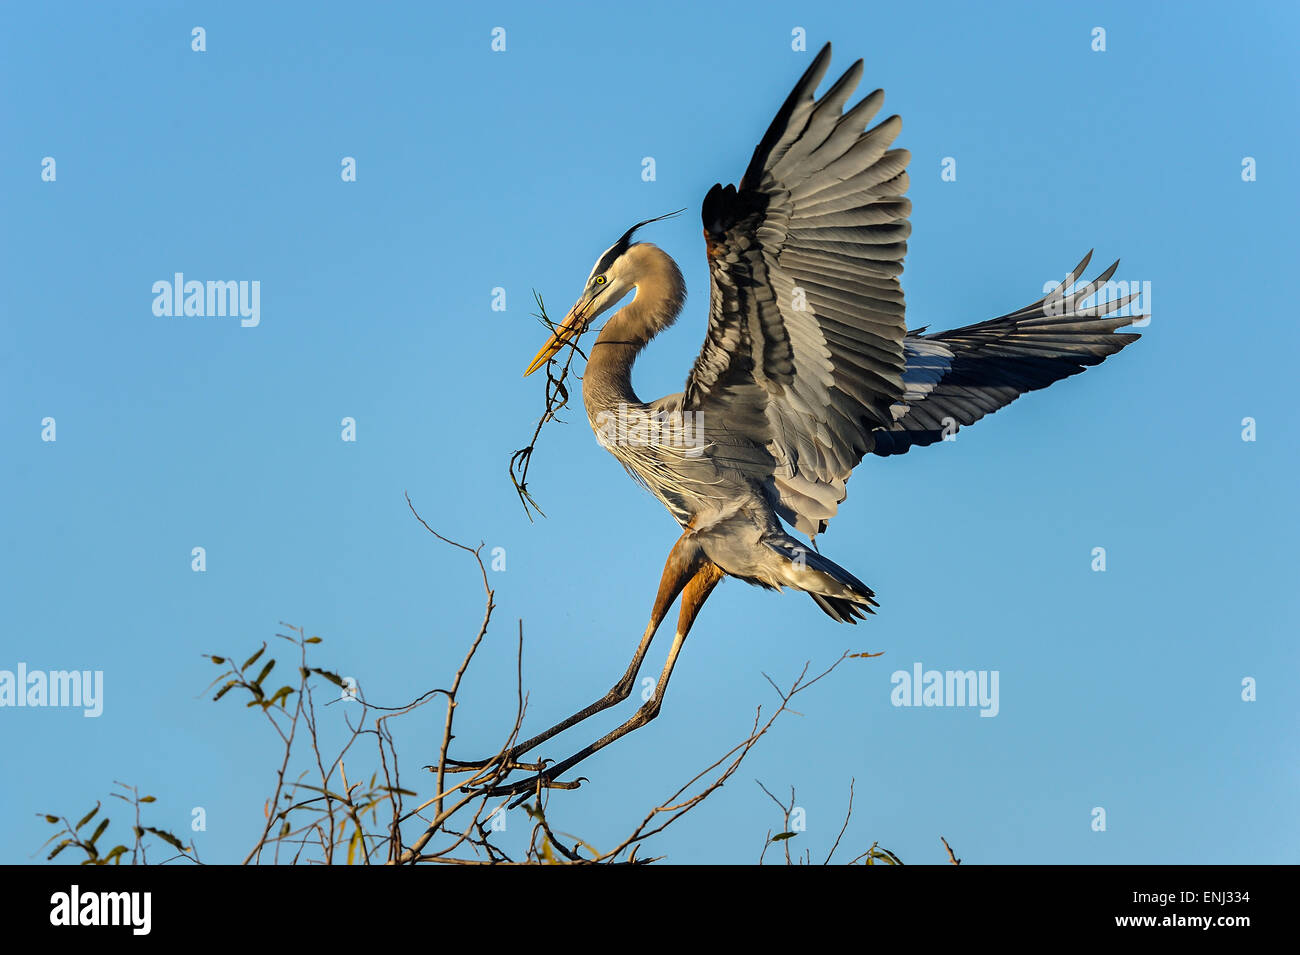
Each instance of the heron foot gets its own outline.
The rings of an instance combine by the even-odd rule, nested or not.
[[[463,761],[447,758],[445,762],[445,772],[452,773],[479,772],[486,769],[494,767],[504,771],[512,771],[518,769],[536,773],[544,770],[547,761],[543,760],[535,763],[528,763],[515,761],[514,754],[507,754],[504,758],[500,756],[493,757],[485,760],[469,761]],[[438,767],[434,766],[424,767],[431,771],[436,771]]]
[[[549,770],[540,772],[535,775],[516,782],[494,786],[480,792],[487,798],[516,795],[520,796],[508,808],[516,808],[543,789],[577,790],[584,782],[590,781],[585,777],[561,781],[554,777],[564,770],[562,766]]]

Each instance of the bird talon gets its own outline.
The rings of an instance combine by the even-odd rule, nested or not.
[[[468,785],[460,787],[460,791],[466,793],[476,793],[487,798],[517,796],[521,797],[507,807],[516,808],[541,789],[577,790],[584,782],[589,781],[587,777],[579,777],[573,780],[558,781],[545,771],[539,771],[534,776],[514,782],[497,785],[484,789],[478,789]],[[544,759],[543,763],[551,761]]]
[[[499,757],[488,760],[472,761],[458,761],[450,758],[446,759],[444,768],[446,772],[453,773],[476,772],[492,767],[507,771],[512,771],[518,769],[536,773],[543,770],[549,760],[544,760],[534,763],[518,762],[512,759],[508,759],[503,762]],[[425,766],[428,771],[437,771],[437,766]]]
[[[525,780],[515,784],[514,792],[503,792],[504,795],[511,795],[517,793],[523,793],[507,807],[513,809],[521,805],[535,794],[539,787],[545,789],[577,790],[583,782],[590,781],[585,777],[579,777],[573,780],[563,781],[556,781],[545,774],[541,774],[529,780]]]

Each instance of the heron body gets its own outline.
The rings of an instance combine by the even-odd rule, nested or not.
[[[853,576],[787,534],[771,502],[771,457],[750,428],[738,427],[734,417],[687,405],[682,392],[645,404],[632,388],[631,372],[636,356],[653,336],[676,321],[686,294],[680,273],[672,258],[651,243],[637,243],[619,256],[606,274],[607,281],[634,281],[636,299],[613,315],[596,339],[583,381],[583,398],[591,426],[603,444],[637,480],[663,502],[702,556],[727,575],[776,590],[786,586],[808,591],[838,618],[874,604],[872,592]]]
[[[683,640],[713,587],[726,575],[769,588],[803,590],[836,621],[855,622],[877,606],[872,589],[790,532],[816,540],[846,498],[846,480],[867,454],[890,456],[935,443],[1019,397],[1097,364],[1140,337],[1116,332],[1133,318],[1114,316],[1133,296],[1087,304],[1112,276],[1118,262],[1091,282],[1078,284],[1090,254],[1048,295],[1008,315],[945,332],[908,331],[900,279],[910,231],[906,150],[890,148],[902,125],[897,115],[867,128],[884,101],[880,89],[845,109],[863,71],[860,59],[819,98],[814,95],[830,63],[827,43],[795,86],[758,145],[738,185],[715,185],[703,199],[702,218],[711,289],[707,336],[682,392],[646,403],[635,394],[631,379],[635,358],[654,336],[675,322],[685,302],[685,283],[673,259],[653,244],[633,241],[639,222],[599,257],[578,300],[524,374],[534,373],[582,335],[599,315],[611,313],[591,348],[583,382],[584,405],[598,438],[670,511],[684,531],[669,555],[645,634],[627,672],[601,700],[511,751],[516,755],[628,696],[657,627],[680,594],[681,608],[675,639],[653,698],[613,733],[519,786],[546,781],[656,715]]]
[[[724,573],[765,587],[803,589],[836,620],[854,622],[877,606],[870,587],[789,533],[787,523],[814,540],[836,513],[852,471],[866,454],[890,455],[933,443],[1028,392],[1098,363],[1139,336],[1112,334],[1132,319],[1104,317],[1127,301],[1080,306],[1115,270],[1069,295],[1087,258],[1052,295],[1002,318],[936,335],[907,332],[900,281],[910,224],[905,150],[889,148],[902,126],[896,115],[865,129],[884,101],[879,89],[845,112],[844,108],[863,71],[859,60],[819,100],[813,95],[830,62],[827,44],[796,86],[755,151],[738,187],[715,185],[703,201],[702,218],[712,282],[708,335],[683,392],[646,403],[633,390],[631,375],[636,356],[655,335],[675,322],[686,298],[682,275],[671,257],[653,244],[632,241],[640,222],[600,255],[580,300],[528,370],[530,374],[632,292],[635,298],[610,316],[591,349],[582,389],[592,429],[635,478],[663,502],[702,557]]]

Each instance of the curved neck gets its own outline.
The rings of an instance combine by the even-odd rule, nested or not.
[[[601,411],[615,410],[619,404],[641,404],[631,384],[631,371],[637,355],[655,335],[675,322],[684,305],[685,283],[677,266],[667,254],[650,244],[637,244],[627,254],[637,279],[634,283],[635,296],[632,302],[615,312],[601,331],[592,347],[583,381],[584,402],[591,418]]]

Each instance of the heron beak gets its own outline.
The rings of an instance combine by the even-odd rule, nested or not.
[[[586,329],[588,322],[586,314],[590,301],[584,298],[573,307],[560,325],[556,329],[551,339],[538,353],[524,373],[524,377],[528,377],[541,368],[567,343],[575,339]]]

